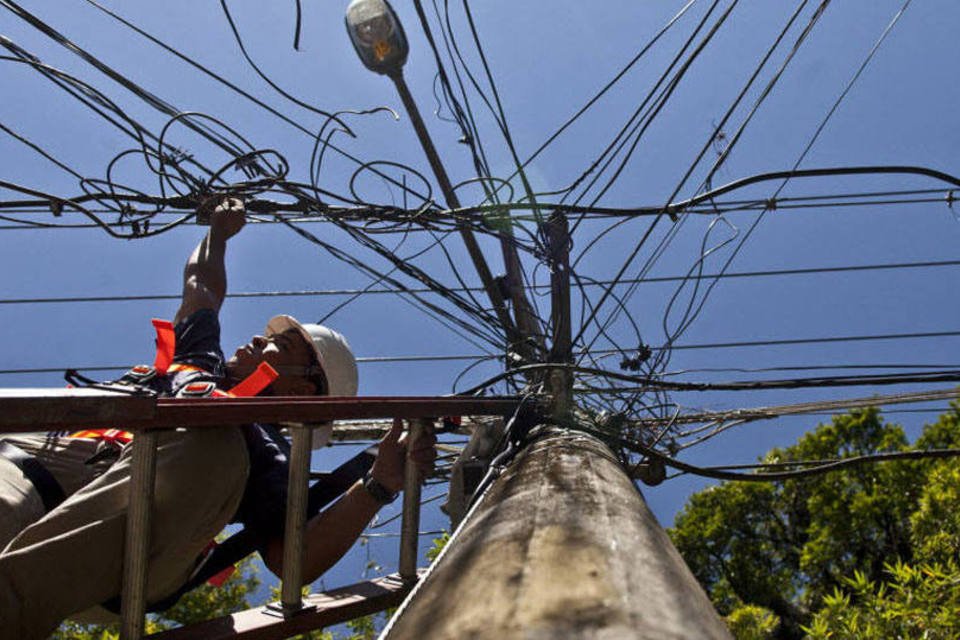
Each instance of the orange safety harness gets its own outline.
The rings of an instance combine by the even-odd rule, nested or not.
[[[156,353],[153,366],[145,365],[136,365],[124,376],[132,379],[134,384],[142,384],[157,377],[163,377],[172,373],[194,371],[204,373],[209,373],[200,367],[173,362],[176,345],[176,340],[173,322],[159,319],[151,319],[156,333]],[[278,373],[269,363],[261,362],[256,370],[228,391],[218,389],[214,382],[206,381],[187,383],[177,393],[178,397],[249,397],[256,396],[279,377]],[[72,438],[89,438],[102,440],[121,446],[130,442],[134,438],[132,433],[121,429],[109,428],[107,429],[83,429],[68,435]]]
[[[164,377],[176,372],[189,372],[210,373],[203,368],[193,365],[173,362],[176,346],[176,339],[173,322],[159,319],[151,319],[156,333],[156,353],[153,366],[145,365],[138,365],[130,369],[121,379],[127,378],[134,385],[142,385],[158,377]],[[256,396],[279,377],[279,373],[268,363],[261,362],[255,371],[229,390],[225,391],[217,388],[213,381],[188,382],[176,392],[177,397],[249,397]],[[97,439],[121,447],[131,442],[135,434],[122,429],[108,428],[106,429],[84,429],[71,433],[67,437]],[[208,584],[218,587],[234,572],[235,567],[231,564],[207,579]],[[201,558],[206,557],[218,546],[216,540],[212,540],[201,554]]]

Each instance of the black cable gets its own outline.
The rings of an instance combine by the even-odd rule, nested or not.
[[[714,343],[704,343],[688,345],[675,345],[671,348],[675,350],[679,349],[694,350],[698,349],[741,348],[767,346],[845,342],[858,341],[960,337],[960,331],[940,332],[865,335],[792,339]],[[435,359],[466,360],[478,360],[487,359],[492,356],[484,354],[476,355],[467,354],[448,356],[397,356],[394,361],[403,361],[407,359],[431,360]],[[7,374],[52,373],[62,372],[66,367],[55,367],[51,368],[19,369],[0,370],[0,375]],[[110,366],[73,367],[85,371],[118,370],[127,368],[119,365]],[[511,376],[514,372],[507,372],[474,388],[478,390],[484,386],[495,383],[504,377]],[[592,353],[620,354],[620,350],[599,350]],[[549,368],[556,366],[549,364],[531,366]],[[369,361],[363,358],[357,359],[361,362]],[[462,394],[472,394],[472,390]],[[936,366],[934,365],[917,365],[921,366]],[[881,367],[891,365],[877,365]]]
[[[806,38],[825,10],[829,0],[823,0],[804,32],[795,44],[789,56],[759,99],[749,115],[728,144],[727,147],[714,164],[703,185],[708,186],[717,170],[729,155],[731,148],[741,136],[746,125],[756,112],[762,102],[769,94],[770,90],[796,52],[800,45]],[[881,45],[901,17],[911,0],[907,0],[881,35],[868,55],[822,122],[793,167],[796,171],[827,123],[874,56]],[[766,209],[754,220],[727,259],[721,269],[721,273],[725,272],[730,266],[769,209]],[[707,287],[693,315],[687,323],[679,327],[671,336],[671,341],[680,336],[700,312],[719,280],[714,278]],[[786,185],[790,178],[785,178],[770,200],[775,201]],[[611,320],[618,314],[620,310],[614,310],[611,314]],[[669,200],[676,197],[676,191]]]
[[[669,205],[659,210],[658,216],[668,213],[677,214],[682,213],[686,207],[698,204],[724,194],[750,185],[774,180],[847,175],[888,175],[892,174],[911,175],[919,175],[932,178],[960,188],[960,178],[940,171],[923,167],[879,165],[870,166],[835,167],[781,171],[758,174],[734,181],[695,197]],[[649,229],[643,236],[649,237]],[[626,270],[621,268],[621,275]],[[621,278],[614,278],[615,283]]]
[[[117,14],[102,6],[95,0],[83,0],[173,55],[197,69],[209,77],[305,134],[313,138],[315,134],[307,128],[293,120],[214,72],[167,44]],[[330,149],[347,159],[359,165],[364,164],[362,160],[335,145],[329,143],[324,146]],[[402,186],[398,184],[394,186]]]
[[[592,173],[603,164],[598,173],[587,185],[574,203],[579,204],[596,183],[630,139],[635,136],[638,129],[646,130],[647,124],[658,105],[662,106],[676,87],[685,71],[697,56],[693,54],[685,64],[680,64],[686,52],[694,43],[699,33],[707,24],[715,9],[719,6],[720,0],[713,0],[706,12],[652,87],[624,125],[594,161],[564,190],[566,194],[570,194]],[[580,223],[579,220],[572,225],[570,232],[574,234]],[[670,75],[679,63],[680,67],[670,80]]]
[[[674,345],[670,348],[676,350],[688,350],[771,346],[797,345],[802,344],[818,344],[882,340],[911,339],[950,337],[960,337],[960,331],[942,331],[940,332],[915,332],[824,337],[814,338],[779,339],[733,342],[701,343],[686,345]]]
[[[664,211],[675,214],[684,213],[701,204],[712,200],[720,195],[754,184],[773,180],[842,175],[897,174],[926,176],[960,188],[960,178],[930,168],[914,166],[853,166],[770,172],[746,177],[732,182],[697,196],[662,207],[585,207],[555,203],[542,203],[542,207],[564,213],[593,213],[600,216],[623,216],[630,217],[663,215]],[[758,207],[767,209],[788,208],[780,202],[800,200],[815,200],[819,198],[850,198],[875,195],[925,193],[942,193],[941,190],[908,190],[908,191],[820,196],[776,200],[742,201],[717,204],[729,210],[748,210]],[[248,204],[249,210],[304,212],[309,207],[301,201],[290,203],[256,200]],[[437,215],[454,216],[466,220],[478,212],[485,212],[491,208],[480,206],[435,211]],[[145,197],[117,196],[134,202],[162,203],[172,206],[190,207],[194,203],[180,200],[165,201],[163,197]],[[47,201],[22,200],[10,202],[0,202],[0,209],[35,206],[46,209]],[[363,206],[355,210],[341,209],[344,213],[356,214],[364,211],[385,211],[384,206],[367,203],[353,198],[349,201]],[[94,199],[89,196],[78,196],[68,199],[78,202]],[[949,199],[923,199],[916,202],[949,202]],[[842,206],[842,203],[832,202],[814,206],[830,207]],[[390,206],[385,209],[409,214],[413,212]],[[413,169],[398,164],[403,170],[416,174]],[[906,201],[894,201],[889,204],[902,204]],[[503,205],[504,209],[518,205]],[[337,213],[335,208],[329,213]],[[285,182],[292,187],[297,185]]]
[[[253,60],[247,51],[242,38],[227,5],[226,0],[220,0],[220,4],[234,38],[244,58],[259,77],[280,95],[300,107],[329,119],[337,121],[351,137],[355,137],[354,133],[343,121],[338,119],[334,114],[318,108],[299,99],[284,90],[269,78]]]
[[[22,136],[0,122],[0,129],[15,139],[26,145],[55,165],[79,180],[83,180],[85,178],[75,170],[59,160],[51,154],[35,143],[23,136]]]
[[[575,374],[638,384],[644,389],[660,389],[678,391],[735,391],[860,386],[867,386],[943,382],[960,382],[960,370],[943,370],[910,374],[885,374],[834,376],[765,380],[750,380],[726,382],[688,382],[670,381],[643,376],[638,376],[602,369],[559,363],[523,365],[499,374],[464,392],[463,395],[472,395],[489,385],[506,378],[536,371],[563,369]],[[607,389],[594,387],[581,382],[578,387],[593,392],[601,392]],[[622,393],[624,389],[615,387],[611,392]]]
[[[69,50],[141,99],[155,109],[171,117],[177,116],[182,111],[149,92],[119,73],[54,29],[50,25],[24,9],[12,0],[0,0],[0,5],[57,43]],[[199,134],[229,153],[234,151],[227,140],[221,138],[186,119],[185,124]]]
[[[665,24],[640,50],[632,59],[617,72],[613,78],[609,81],[579,109],[559,127],[521,164],[521,168],[525,168],[559,137],[567,128],[579,119],[601,98],[624,77],[677,22],[697,0],[690,0]],[[505,180],[509,182],[517,174],[513,174]]]
[[[853,466],[883,462],[911,460],[927,460],[960,457],[960,449],[939,449],[882,453],[850,457],[802,469],[778,472],[738,473],[727,471],[717,467],[701,467],[680,461],[637,443],[631,443],[638,453],[660,460],[666,465],[686,473],[719,480],[755,482],[779,482],[820,475]]]
[[[688,279],[682,282],[673,295],[664,314],[662,326],[669,343],[675,342],[699,315],[716,281],[708,287],[698,305],[697,298],[703,278],[704,261],[713,253],[736,240],[740,232],[725,220],[722,215],[718,215],[711,223],[703,239],[700,257],[688,273]],[[691,175],[713,144],[718,132],[722,130],[765,66],[787,35],[807,4],[807,0],[803,0],[791,16],[738,94],[670,196],[667,202],[673,202]],[[728,143],[723,153],[714,165],[701,188],[709,187],[712,176],[736,143],[762,103],[770,93],[819,18],[824,5],[822,3],[810,23],[797,40],[788,56],[762,93],[734,136]],[[668,325],[671,311],[690,280],[694,282],[694,288],[690,295],[681,319],[672,331]],[[675,224],[659,244],[641,270],[641,275],[645,274],[665,251],[685,220],[681,220],[679,224]],[[731,230],[731,236],[707,250],[706,245],[716,222],[724,222]],[[614,309],[604,323],[604,327],[615,321],[622,310]],[[637,287],[633,286],[625,293],[625,298],[630,298]],[[709,202],[714,205],[714,199],[710,196]],[[587,345],[588,350],[597,338]],[[657,364],[665,364],[661,359]]]

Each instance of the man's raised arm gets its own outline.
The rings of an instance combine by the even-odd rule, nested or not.
[[[210,228],[207,234],[192,253],[184,268],[184,279],[181,305],[175,316],[174,323],[178,323],[200,309],[208,308],[219,311],[226,293],[226,273],[224,260],[227,240],[241,230],[245,223],[245,209],[242,201],[236,198],[224,197],[216,206],[210,216]]]

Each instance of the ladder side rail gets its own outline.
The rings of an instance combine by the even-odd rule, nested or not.
[[[158,431],[142,431],[132,442],[131,480],[126,525],[123,566],[120,640],[138,640],[143,637],[146,606],[146,590],[151,532],[158,436]]]
[[[405,465],[401,535],[399,550],[398,568],[401,579],[409,583],[415,582],[417,578],[417,555],[419,539],[421,487],[419,471],[413,457],[413,445],[423,434],[430,422],[418,419],[410,420],[407,444],[407,455]]]

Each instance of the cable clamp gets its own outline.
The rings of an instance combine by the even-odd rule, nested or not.
[[[512,289],[506,275],[499,275],[494,278],[494,282],[504,300],[512,300]]]

